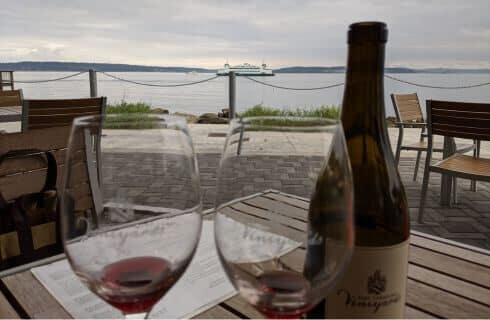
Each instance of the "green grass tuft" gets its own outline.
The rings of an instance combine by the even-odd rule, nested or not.
[[[108,114],[120,114],[141,113],[139,114],[146,113],[151,113],[151,105],[148,104],[143,102],[133,103],[129,103],[123,100],[122,101],[116,104],[111,104],[107,105],[106,112]]]
[[[315,117],[333,119],[340,119],[340,108],[337,106],[323,106],[312,108],[303,108],[305,109],[298,108],[295,110],[287,110],[275,108],[270,107],[259,104],[249,108],[243,112],[238,115],[241,117],[247,117],[270,116],[281,116],[304,117]]]

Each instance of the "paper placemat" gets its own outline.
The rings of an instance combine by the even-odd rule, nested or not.
[[[214,239],[214,227],[212,221],[204,221],[200,241],[195,256],[183,276],[155,306],[150,314],[150,318],[190,318],[234,296],[237,292],[227,277],[219,260]],[[121,312],[111,306],[91,292],[79,279],[70,268],[68,261],[64,259],[50,264],[31,269],[32,273],[73,318],[93,318],[97,319],[108,318],[121,318]],[[296,248],[300,244],[289,242],[287,246],[282,248],[281,253],[284,254]]]

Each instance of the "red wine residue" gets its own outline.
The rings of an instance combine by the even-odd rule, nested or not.
[[[164,259],[155,257],[137,257],[119,261],[105,267],[103,271],[102,281],[104,284],[105,290],[110,292],[102,294],[104,299],[109,303],[120,310],[124,313],[140,313],[149,311],[154,304],[168,291],[180,276],[179,270],[172,270],[171,263]],[[131,293],[131,289],[134,289],[134,294]]]
[[[301,276],[303,275],[288,271],[274,271],[270,272],[267,272],[258,277],[257,279],[261,284],[260,290],[266,293],[277,294],[296,294],[300,296],[309,289],[310,285],[308,281]],[[274,306],[266,301],[259,301],[256,306],[256,308],[270,319],[297,319],[306,312],[311,309],[312,305],[310,304],[305,304],[295,307]]]

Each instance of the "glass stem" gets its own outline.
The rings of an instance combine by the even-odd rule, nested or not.
[[[149,312],[144,312],[142,313],[136,313],[128,314],[124,314],[124,318],[127,319],[147,319],[149,315]]]

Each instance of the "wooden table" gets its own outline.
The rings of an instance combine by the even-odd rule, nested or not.
[[[442,239],[412,230],[407,288],[406,318],[490,318],[490,252],[485,250]],[[17,317],[48,318],[69,318],[70,316],[33,276],[27,266],[13,271],[9,274],[2,277],[0,283],[0,317],[13,318]],[[267,191],[231,205],[228,210],[247,219],[256,220],[261,223],[270,223],[270,214],[281,214],[280,219],[274,219],[277,229],[285,230],[290,235],[298,234],[298,228],[302,229],[306,227],[305,220],[307,214],[308,202],[303,199],[271,190]],[[261,314],[251,307],[240,296],[235,296],[197,316],[197,318],[262,318]],[[295,252],[287,254],[294,258]],[[272,213],[272,207],[276,213]],[[50,260],[61,258],[57,257]]]

